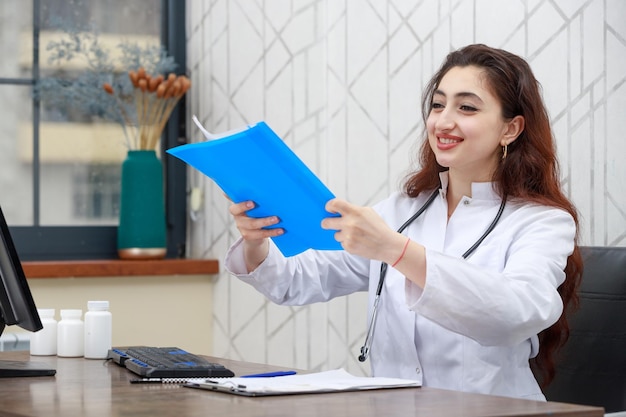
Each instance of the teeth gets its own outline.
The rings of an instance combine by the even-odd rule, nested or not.
[[[450,144],[459,142],[460,141],[448,138],[442,138],[440,137],[439,139],[441,143],[446,144]]]

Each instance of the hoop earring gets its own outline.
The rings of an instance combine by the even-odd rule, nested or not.
[[[502,146],[502,149],[503,153],[502,158],[503,160],[506,159],[508,152],[508,144],[506,144]]]

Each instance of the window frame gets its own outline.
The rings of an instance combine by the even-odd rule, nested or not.
[[[24,261],[117,259],[117,226],[40,226],[39,140],[40,108],[39,100],[34,96],[32,103],[33,109],[33,163],[33,226],[10,226],[11,233],[20,257]],[[186,216],[187,202],[186,193],[187,173],[185,164],[175,158],[163,157],[164,181],[167,234],[167,258],[184,258],[186,253]],[[177,63],[176,74],[180,75],[186,73],[186,52],[185,3],[178,0],[161,0],[162,15],[161,30],[161,43]],[[164,130],[161,145],[161,155],[166,155],[166,149],[186,143],[186,100],[182,99],[174,110]],[[39,77],[39,28],[41,0],[33,0],[33,71],[30,79],[20,79],[0,78],[0,84],[17,85],[35,85]]]

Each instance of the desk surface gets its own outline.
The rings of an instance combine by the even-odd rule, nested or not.
[[[351,416],[428,416],[433,417],[444,416],[467,417],[492,416],[603,416],[603,409],[560,403],[547,403],[426,388],[406,388],[358,392],[251,398],[187,388],[166,384],[130,384],[129,380],[135,378],[133,374],[111,362],[78,358],[30,357],[28,352],[2,352],[0,360],[29,360],[47,363],[57,368],[56,377],[9,378],[0,380],[0,416],[138,416],[142,415],[151,416],[269,416],[276,417]],[[226,365],[238,375],[278,369],[270,366],[215,358],[208,358]]]

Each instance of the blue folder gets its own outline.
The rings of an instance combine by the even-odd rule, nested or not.
[[[334,230],[321,229],[321,219],[338,215],[326,212],[324,204],[335,196],[301,160],[275,133],[265,122],[260,122],[245,129],[202,142],[183,145],[167,150],[168,153],[182,160],[211,178],[233,202],[240,202],[250,200],[256,202],[256,207],[247,213],[252,217],[265,217],[274,215],[279,217],[280,223],[271,227],[281,227],[286,231],[283,235],[271,238],[284,256],[293,256],[308,249],[327,250],[341,250],[341,245],[334,238]],[[203,130],[208,138],[209,133]]]

